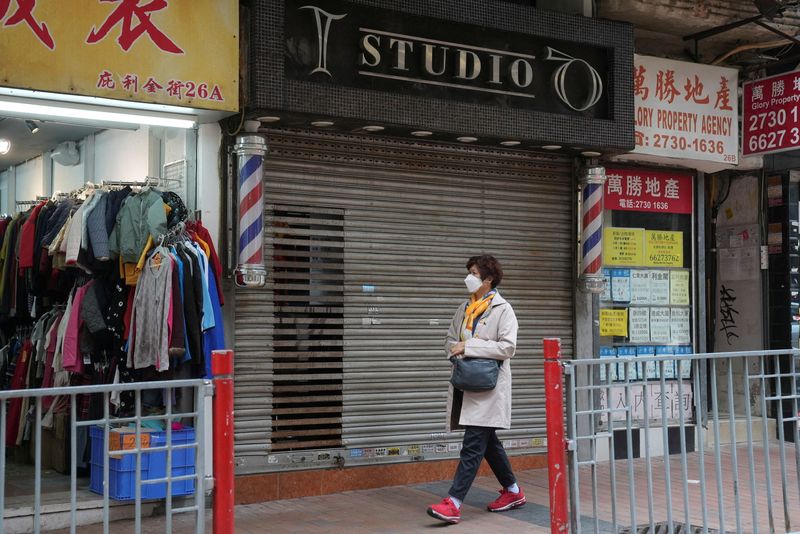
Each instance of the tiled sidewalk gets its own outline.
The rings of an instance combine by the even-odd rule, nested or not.
[[[766,450],[758,448],[753,455],[754,484],[750,480],[750,464],[746,449],[738,447],[738,462],[733,461],[731,446],[722,447],[719,466],[715,464],[715,455],[707,452],[701,460],[705,470],[706,496],[702,496],[699,481],[701,459],[697,452],[687,455],[687,496],[684,504],[682,467],[678,457],[653,457],[648,471],[645,458],[636,459],[631,464],[635,487],[629,488],[627,460],[601,464],[597,471],[597,529],[605,534],[631,525],[631,507],[636,510],[636,524],[640,526],[649,522],[651,512],[654,523],[668,521],[670,511],[674,522],[682,522],[687,514],[691,525],[703,525],[703,510],[708,528],[719,529],[719,515],[725,515],[725,532],[734,532],[737,508],[743,532],[754,532],[753,523],[759,523],[759,531],[770,531],[768,513],[771,508],[776,531],[796,531],[800,521],[800,487],[794,449],[786,450],[783,462],[779,461],[779,449],[773,444]],[[462,508],[461,524],[449,526],[426,515],[427,505],[438,502],[447,492],[451,481],[396,486],[236,506],[236,533],[339,533],[348,534],[424,532],[436,528],[447,528],[449,532],[508,534],[549,532],[548,486],[546,469],[517,471],[518,480],[529,501],[523,508],[499,514],[487,512],[485,506],[497,496],[498,484],[492,476],[478,477]],[[595,531],[591,468],[582,467],[579,474],[581,523],[581,532]],[[173,533],[194,533],[194,517],[183,514],[173,520]],[[144,519],[142,532],[153,534],[166,531],[163,518]],[[111,529],[114,534],[133,532],[133,522],[114,522]],[[80,527],[81,534],[102,533],[102,526]],[[611,492],[610,477],[612,466],[617,480],[616,495]],[[772,494],[766,491],[767,472],[771,474]],[[738,472],[738,493],[733,492],[734,476]],[[666,491],[667,472],[671,481],[670,492]],[[784,520],[789,520],[792,528],[784,528]],[[717,484],[716,469],[723,475]],[[618,529],[613,528],[615,510]],[[784,477],[787,481],[784,492],[781,481]],[[648,495],[652,496],[652,504],[648,507]],[[770,458],[770,467],[766,468],[766,458]],[[750,504],[755,499],[755,513]],[[207,532],[211,532],[209,515]],[[751,497],[751,486],[756,489]]]
[[[517,473],[523,490],[530,485],[532,493],[540,493],[539,485],[545,489],[544,502],[530,502],[522,508],[502,513],[489,513],[485,505],[497,497],[497,484],[493,477],[477,478],[462,508],[461,524],[449,526],[428,516],[426,510],[428,505],[439,501],[449,487],[450,481],[349,492],[247,505],[236,506],[236,532],[245,534],[316,533],[370,534],[375,533],[416,533],[442,528],[458,532],[503,534],[534,533],[549,533],[549,517],[546,505],[546,471],[537,470]],[[194,533],[194,518],[188,514],[174,517],[173,533]],[[164,518],[153,518],[142,521],[142,532],[149,534],[165,532]],[[115,534],[134,532],[133,521],[114,522],[109,530]],[[78,528],[81,534],[102,533],[102,524]],[[211,522],[208,514],[207,532],[211,533]],[[537,494],[532,501],[542,501]],[[545,479],[536,483],[541,476]]]

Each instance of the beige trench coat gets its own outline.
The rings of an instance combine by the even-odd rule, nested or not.
[[[511,306],[498,292],[492,300],[490,310],[480,319],[473,338],[466,341],[464,357],[490,358],[503,361],[495,389],[482,392],[463,392],[456,390],[450,384],[448,393],[446,427],[447,432],[462,429],[467,426],[478,426],[509,429],[511,421],[512,393],[512,378],[510,360],[515,355],[518,329],[518,321]],[[449,359],[451,346],[460,341],[460,332],[464,317],[466,301],[458,307],[447,334],[445,346],[446,355]]]

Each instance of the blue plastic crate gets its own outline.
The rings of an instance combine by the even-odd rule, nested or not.
[[[116,458],[110,452],[109,473],[109,497],[115,500],[135,500],[136,464],[136,454],[121,455]],[[90,432],[91,447],[90,478],[90,490],[96,493],[103,494],[103,476],[104,432],[102,427],[91,427]],[[141,453],[141,480],[159,479],[166,477],[166,451]],[[195,474],[195,448],[172,450],[172,477]],[[141,484],[141,499],[162,499],[166,497],[167,483]],[[191,428],[172,431],[172,446],[192,443],[195,439],[195,431]],[[172,495],[176,496],[193,494],[195,490],[195,480],[181,480],[172,483]],[[160,447],[166,445],[166,431],[153,431],[149,433],[151,447]]]

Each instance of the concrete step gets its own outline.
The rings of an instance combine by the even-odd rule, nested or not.
[[[42,531],[70,528],[71,515],[70,492],[52,492],[43,494],[40,512],[40,523]],[[4,514],[4,532],[8,534],[26,534],[34,531],[34,516],[33,495],[13,497],[6,499]],[[78,490],[76,506],[76,526],[82,526],[103,523],[103,497],[87,490]],[[135,504],[131,502],[121,502],[109,500],[109,517],[111,521],[135,518]],[[163,507],[163,500],[143,501],[141,511],[142,517],[156,516]],[[183,506],[176,497],[173,501],[173,507]]]
[[[754,418],[749,425],[745,418],[740,416],[735,416],[733,427],[727,414],[719,414],[719,440],[722,445],[731,444],[732,428],[735,430],[735,443],[747,443],[748,439],[748,425],[752,434],[752,439],[754,444],[762,444],[764,436],[764,426],[762,418]],[[715,443],[715,429],[713,420],[709,420],[704,432],[706,448],[713,448]],[[767,437],[770,442],[776,440],[777,432],[776,419],[767,419]]]

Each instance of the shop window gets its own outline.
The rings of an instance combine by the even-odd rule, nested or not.
[[[660,420],[662,397],[672,399],[665,411],[668,421],[679,421],[682,410],[685,420],[691,420],[692,386],[685,385],[678,396],[678,378],[688,383],[692,377],[690,365],[666,359],[662,367],[654,362],[643,362],[628,366],[613,363],[616,358],[648,357],[691,354],[695,347],[693,316],[693,248],[694,238],[693,217],[694,177],[687,173],[641,169],[607,169],[603,239],[603,257],[605,289],[600,296],[599,324],[600,346],[598,355],[609,363],[600,369],[600,382],[610,385],[610,401],[615,407],[624,402],[626,392],[623,383],[629,381],[644,385],[641,395],[648,395],[650,413],[644,413],[644,403],[635,398],[632,416],[637,423],[645,419]],[[662,377],[666,384],[663,392],[660,383]]]
[[[272,207],[267,208],[268,238],[272,240],[271,270],[274,283],[273,370],[272,431],[272,451],[341,447],[342,421],[342,408],[344,265],[344,215],[342,210],[316,208]]]

